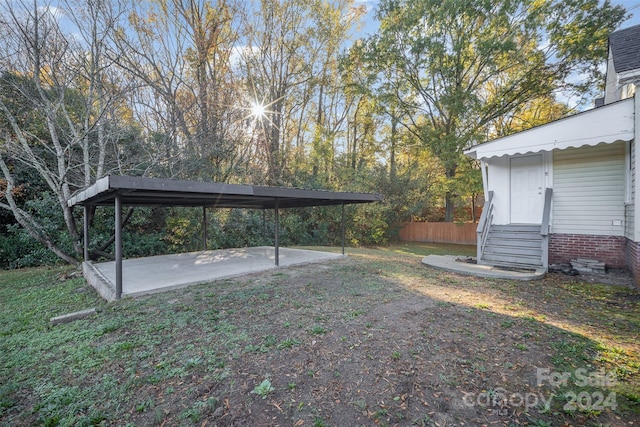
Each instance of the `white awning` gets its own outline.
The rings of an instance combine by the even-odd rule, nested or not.
[[[584,112],[537,127],[475,146],[465,151],[467,156],[477,159],[484,159],[521,154],[544,152],[567,149],[571,147],[594,146],[603,143],[609,144],[619,141],[631,141],[634,137],[634,97]]]

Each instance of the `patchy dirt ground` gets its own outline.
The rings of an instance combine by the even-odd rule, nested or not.
[[[638,332],[640,313],[637,290],[622,282],[617,286],[593,284],[585,278],[554,274],[537,283],[478,279],[434,270],[420,264],[420,257],[373,250],[361,250],[345,259],[328,264],[312,264],[101,306],[96,319],[86,321],[85,329],[99,323],[101,333],[78,345],[88,345],[98,359],[102,350],[110,354],[95,366],[80,373],[71,366],[59,372],[69,384],[83,384],[109,377],[122,397],[104,396],[102,424],[112,425],[286,426],[429,425],[437,426],[526,425],[621,426],[640,425],[640,376]],[[0,419],[39,423],[36,398],[26,399]]]
[[[235,339],[244,338],[226,354],[219,355],[224,365],[212,374],[226,377],[221,381],[207,381],[203,372],[186,382],[183,377],[173,385],[150,386],[146,392],[155,395],[161,409],[166,404],[167,421],[175,411],[176,398],[165,399],[166,387],[173,387],[174,395],[202,399],[212,396],[221,404],[206,419],[208,425],[468,425],[557,423],[627,425],[640,419],[630,414],[623,416],[601,404],[604,410],[564,411],[564,405],[570,402],[557,396],[541,374],[558,372],[575,374],[574,361],[569,361],[568,369],[554,363],[554,343],[566,343],[569,348],[584,344],[571,335],[591,326],[587,323],[571,327],[576,307],[569,300],[553,298],[554,286],[573,282],[588,287],[578,279],[554,275],[542,283],[491,282],[435,271],[407,259],[396,259],[408,265],[387,270],[389,259],[372,256],[354,256],[337,264],[300,267],[271,275],[247,277],[210,295],[217,322],[236,325]],[[210,289],[180,294],[170,301],[174,311],[198,305],[196,299]],[[172,333],[173,341],[188,343],[194,331],[189,328]],[[606,388],[586,391],[593,404],[603,392],[603,402],[611,392]],[[253,390],[267,378],[274,390],[262,396]],[[598,370],[588,359],[584,367],[589,372]],[[626,305],[624,298],[611,303]],[[576,396],[587,389],[576,388]]]

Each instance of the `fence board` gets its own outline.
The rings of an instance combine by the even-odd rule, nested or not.
[[[399,232],[399,236],[402,241],[429,242],[440,243],[468,244],[472,245],[476,245],[476,233],[477,223],[466,223],[460,224],[456,223],[434,222],[410,222],[401,224]]]

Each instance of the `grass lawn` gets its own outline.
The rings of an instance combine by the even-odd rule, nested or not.
[[[419,262],[428,253],[475,255],[475,247],[427,244],[400,244],[376,249],[348,249],[349,256],[338,261],[287,268],[114,303],[105,303],[72,268],[42,268],[0,272],[0,425],[208,425],[354,426],[359,425],[436,425],[627,426],[640,424],[640,297],[637,289],[619,284],[602,285],[592,278],[549,275],[543,280],[531,282],[480,279],[436,271]],[[94,317],[54,326],[49,323],[51,317],[94,307],[98,310]]]

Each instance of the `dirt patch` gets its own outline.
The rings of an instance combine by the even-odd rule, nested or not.
[[[635,283],[633,278],[629,272],[625,270],[621,270],[609,269],[606,274],[588,273],[582,273],[578,274],[580,280],[584,282],[595,284],[604,284],[632,288],[636,288]]]
[[[561,326],[570,307],[565,306],[566,301],[550,300],[540,306],[540,290],[562,283],[590,283],[581,278],[556,276],[533,284],[483,281],[453,274],[444,274],[412,264],[413,260],[401,259],[406,265],[387,270],[374,259],[354,257],[336,264],[295,268],[273,275],[248,277],[217,293],[218,320],[238,326],[246,338],[227,354],[221,354],[228,377],[221,381],[203,380],[209,384],[197,399],[214,396],[220,406],[204,418],[211,425],[521,425],[568,420],[570,425],[596,424],[627,425],[636,415],[619,416],[612,408],[603,406],[603,411],[565,411],[566,399],[561,400],[537,369],[557,372],[555,342],[572,342],[573,336]],[[169,422],[180,412],[175,399],[161,407]],[[260,396],[255,390],[266,378],[274,389]],[[187,292],[178,297],[183,305],[193,306],[194,293]],[[184,329],[185,336],[172,336],[178,342],[189,342],[192,331]],[[178,395],[187,395],[192,383],[187,380]],[[576,393],[600,394],[574,387]],[[553,316],[559,326],[545,320]],[[587,370],[596,370],[595,365],[585,364]],[[192,379],[203,382],[201,374]]]

